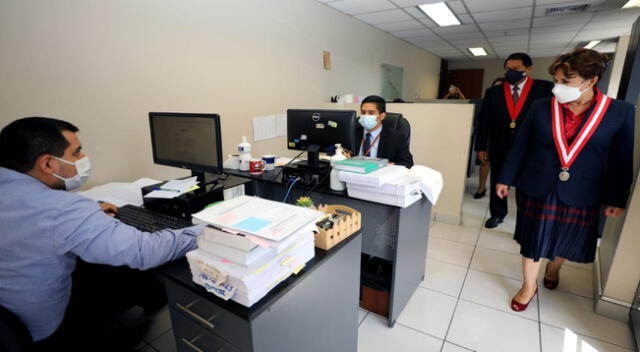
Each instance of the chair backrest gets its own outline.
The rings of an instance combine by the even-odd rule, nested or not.
[[[23,323],[14,314],[4,307],[0,305],[0,351],[14,351],[16,352],[29,351],[33,342],[30,333]]]
[[[402,133],[406,138],[408,143],[410,142],[411,132],[411,128],[410,124],[407,119],[403,117],[400,113],[387,112],[386,117],[383,122],[383,127],[393,129],[398,131]]]

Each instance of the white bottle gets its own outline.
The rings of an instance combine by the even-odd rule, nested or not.
[[[239,171],[249,171],[249,165],[252,158],[251,153],[251,144],[247,142],[246,136],[242,136],[242,142],[238,145],[239,161]]]
[[[343,149],[341,144],[336,144],[336,149],[335,153],[331,158],[331,165],[332,167],[330,175],[330,188],[335,191],[344,191],[346,187],[344,182],[340,182],[338,175],[340,171],[334,168],[334,163],[340,160],[344,160],[347,158],[343,154]]]

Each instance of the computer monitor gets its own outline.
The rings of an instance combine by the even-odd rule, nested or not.
[[[204,183],[204,173],[220,173],[223,167],[220,119],[219,114],[158,112],[150,112],[149,117],[153,154],[153,159],[155,164],[184,168],[192,170],[192,175],[198,176],[199,180]]]
[[[288,149],[299,150],[306,150],[308,153],[308,166],[313,167],[319,167],[319,152],[333,153],[335,149],[335,144],[339,143],[346,149],[352,151],[359,147],[357,142],[356,129],[356,112],[352,110],[325,110],[289,109],[287,112],[287,127]]]

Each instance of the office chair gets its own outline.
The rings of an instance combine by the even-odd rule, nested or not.
[[[4,307],[0,305],[0,351],[22,352],[31,350],[32,340],[30,333],[23,323],[19,319],[18,317]]]
[[[400,131],[406,138],[408,143],[410,142],[411,128],[410,124],[407,119],[402,116],[402,114],[398,113],[387,112],[386,117],[383,121],[383,128],[388,128]]]

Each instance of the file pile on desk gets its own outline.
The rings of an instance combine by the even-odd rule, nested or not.
[[[347,191],[350,197],[406,208],[421,199],[423,193],[431,203],[435,204],[443,186],[442,175],[435,170],[422,166],[415,166],[410,169],[399,165],[388,165],[366,174],[343,171],[339,172],[339,180],[347,183]]]
[[[314,239],[315,222],[324,213],[310,209],[248,196],[243,196],[208,207],[193,216],[193,221],[207,224],[205,231],[198,239],[198,249],[188,252],[187,256],[194,282],[205,287],[208,291],[226,300],[231,299],[240,304],[249,307],[261,299],[279,283],[293,274],[297,274],[315,254]]]

